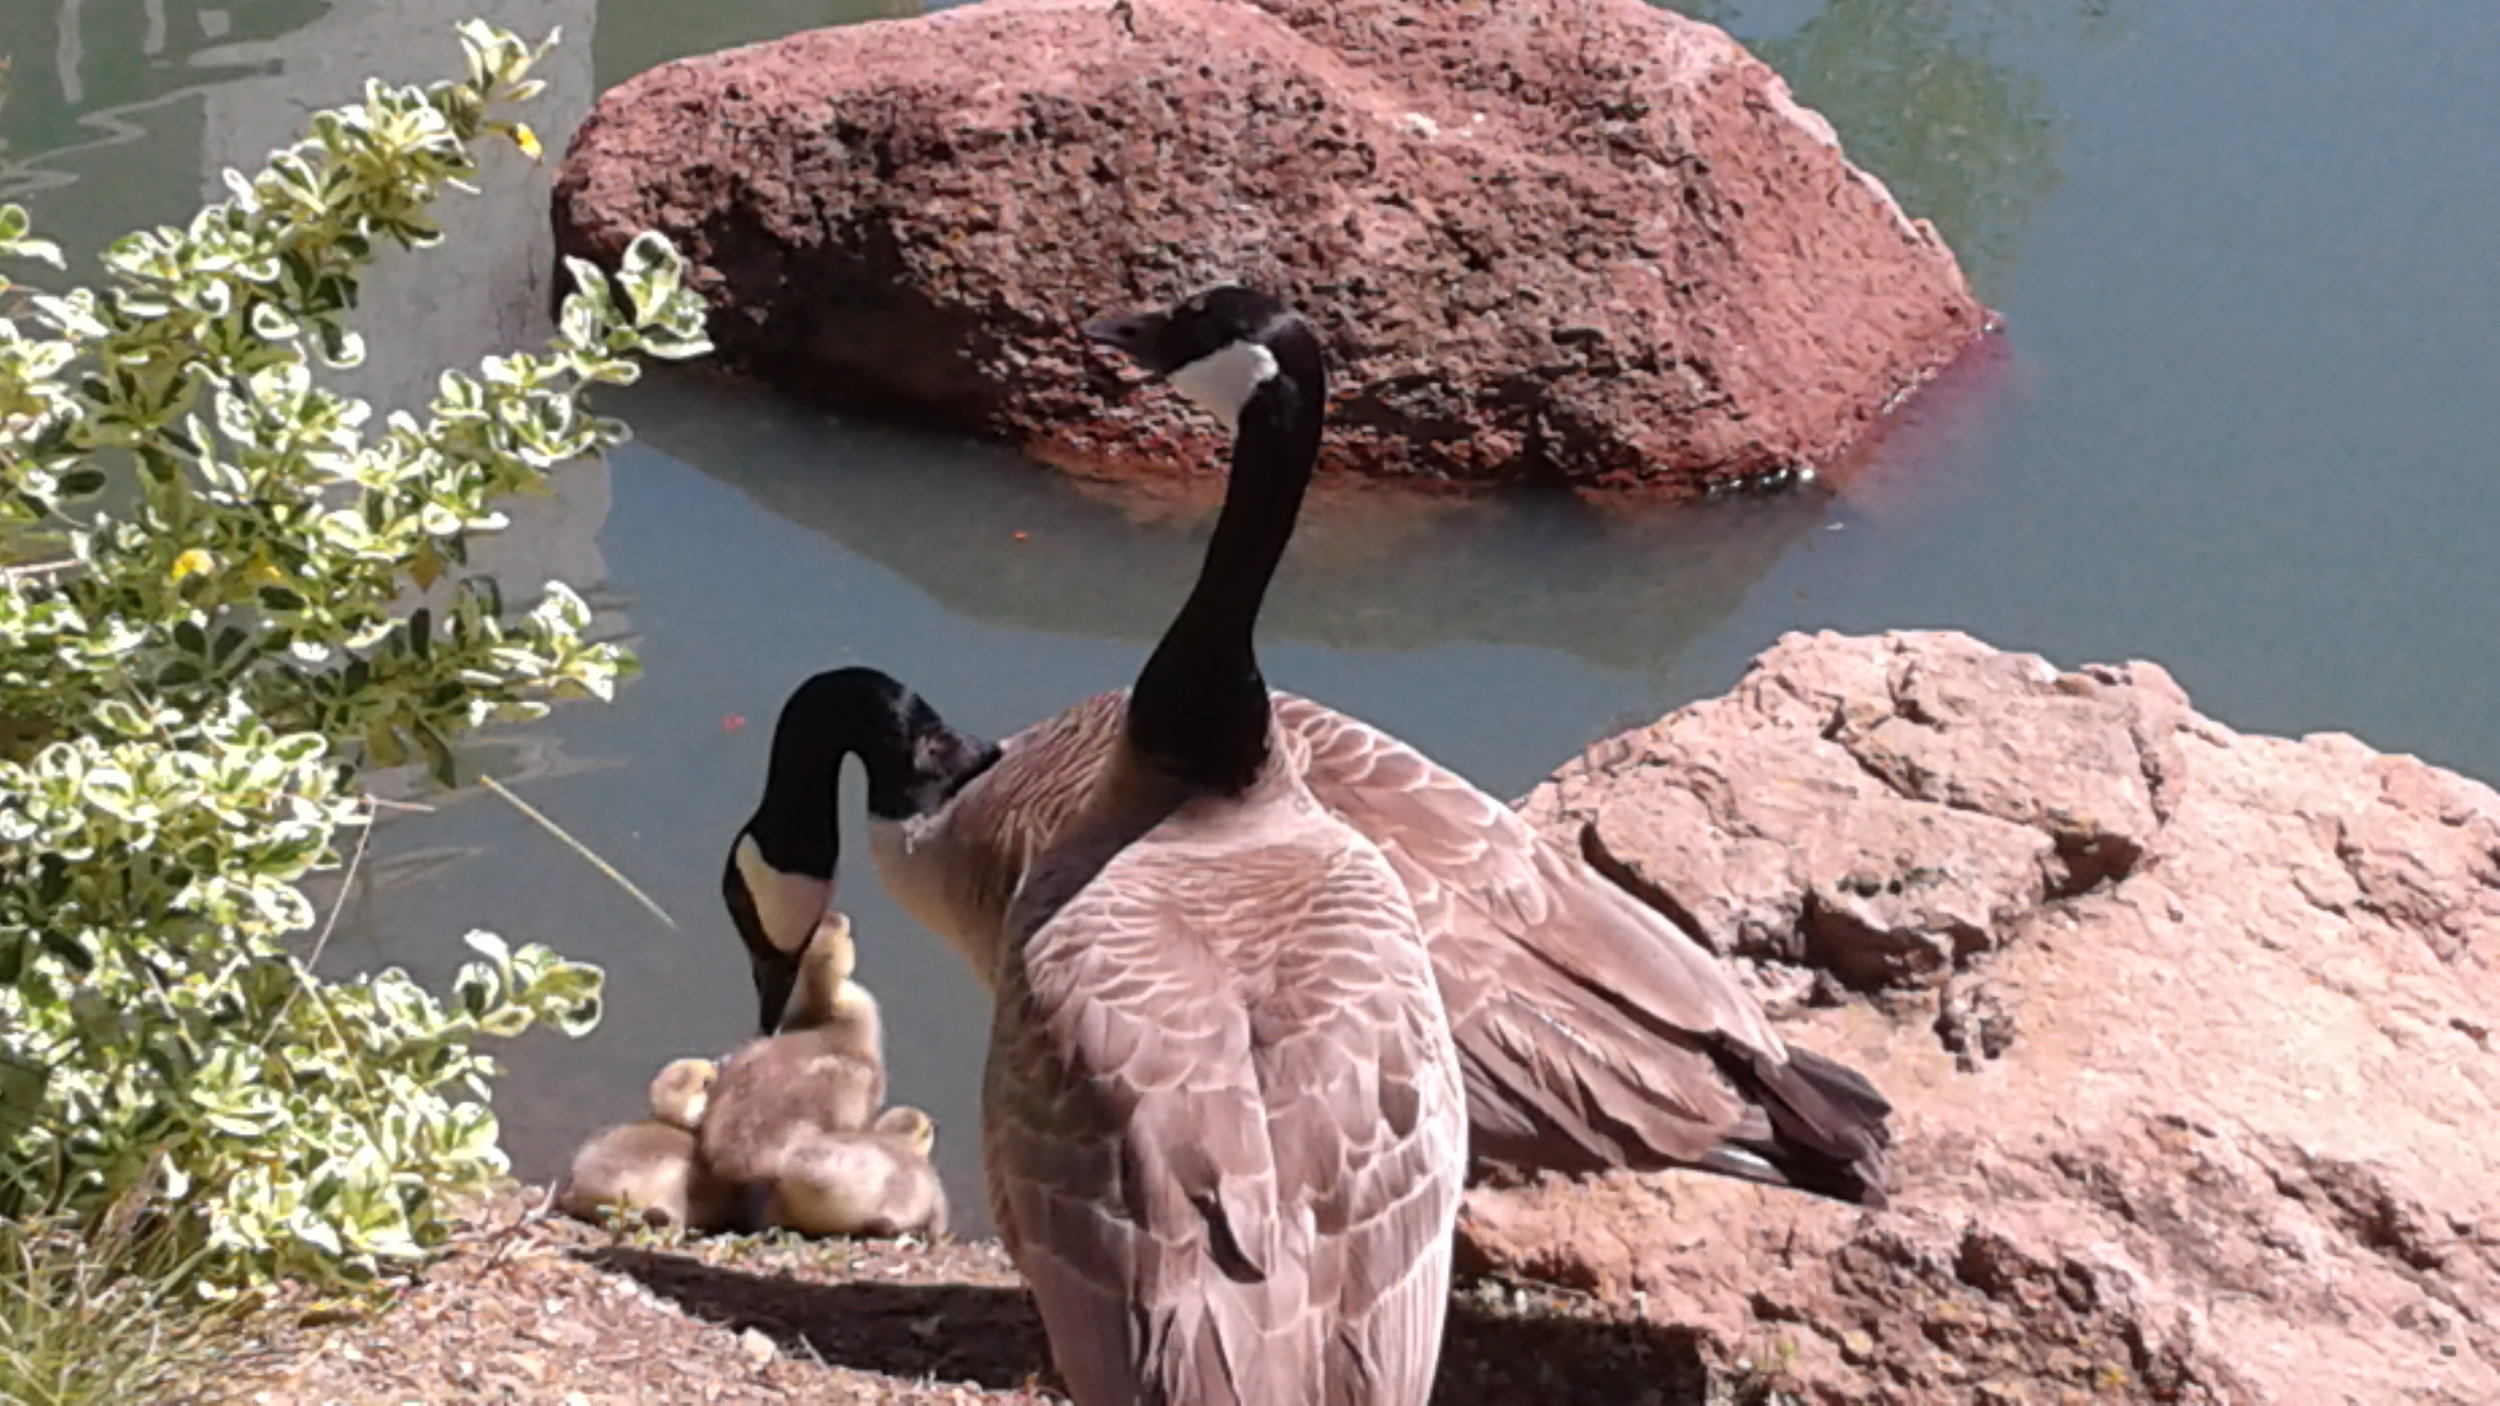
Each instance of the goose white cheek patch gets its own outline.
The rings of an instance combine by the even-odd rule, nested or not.
[[[734,858],[768,940],[782,952],[797,952],[813,934],[830,905],[833,885],[821,879],[776,870],[762,855],[752,836],[741,836]]]
[[[1239,413],[1259,388],[1278,374],[1279,366],[1274,354],[1263,343],[1239,340],[1172,372],[1167,379],[1178,392],[1218,417],[1228,430],[1237,428]]]

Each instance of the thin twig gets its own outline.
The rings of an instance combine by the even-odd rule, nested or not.
[[[478,777],[482,784],[506,800],[518,810],[571,848],[673,930],[678,926],[666,911],[614,867],[548,817],[525,802],[489,774]]]
[[[32,578],[68,572],[82,564],[77,557],[0,566],[0,576]]]
[[[369,809],[346,867],[332,908],[303,964],[309,972],[318,964],[352,893],[352,889],[369,845],[375,818]],[[369,808],[372,799],[366,797]]]
[[[312,983],[314,969],[324,953],[347,903],[370,841],[374,819],[369,809],[349,859],[331,909],[302,965],[302,975],[270,1020],[264,1047],[278,1036],[296,1000]]]

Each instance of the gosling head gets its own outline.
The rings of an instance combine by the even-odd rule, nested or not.
[[[660,1070],[649,1087],[648,1096],[651,1115],[660,1121],[690,1132],[698,1129],[707,1110],[709,1094],[717,1078],[717,1068],[711,1061],[698,1058],[683,1058],[671,1062]]]
[[[1245,410],[1258,398],[1280,394],[1285,382],[1314,380],[1318,365],[1317,339],[1299,314],[1275,298],[1242,284],[1226,283],[1202,289],[1168,308],[1109,316],[1084,324],[1086,338],[1123,352],[1145,370],[1169,381],[1181,394],[1219,418],[1228,429],[1237,428]]]
[[[873,1121],[872,1130],[900,1138],[924,1158],[932,1154],[936,1132],[933,1119],[924,1111],[912,1106],[898,1105],[885,1110]]]
[[[777,1023],[776,1034],[816,1028],[848,1016],[876,1013],[874,996],[852,979],[857,967],[857,953],[849,918],[837,910],[826,913],[800,955],[796,989]]]
[[[857,954],[851,923],[846,914],[828,910],[818,925],[802,958],[825,988],[837,990],[851,980],[856,970]]]

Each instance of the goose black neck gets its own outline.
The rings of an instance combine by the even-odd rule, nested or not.
[[[1185,781],[1220,792],[1238,791],[1252,782],[1266,761],[1270,712],[1267,686],[1256,661],[1253,635],[1267,589],[1289,541],[1318,455],[1326,402],[1325,370],[1317,338],[1296,318],[1266,338],[1278,368],[1240,411],[1227,492],[1196,584],[1139,676],[1127,709],[1130,741],[1147,761]]]
[[[997,755],[996,749],[952,728],[915,692],[879,669],[854,667],[822,672],[803,683],[786,702],[775,729],[763,796],[747,828],[769,864],[778,871],[831,880],[838,857],[838,789],[843,758],[859,756],[868,777],[868,812],[877,819],[905,820],[930,812]]]

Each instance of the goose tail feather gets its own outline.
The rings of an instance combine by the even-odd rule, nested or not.
[[[1888,1201],[1891,1106],[1860,1071],[1811,1050],[1791,1045],[1780,1060],[1726,1058],[1728,1070],[1753,1099],[1762,1116],[1721,1143],[1702,1162],[1708,1170],[1738,1178],[1774,1184],[1880,1210]]]

